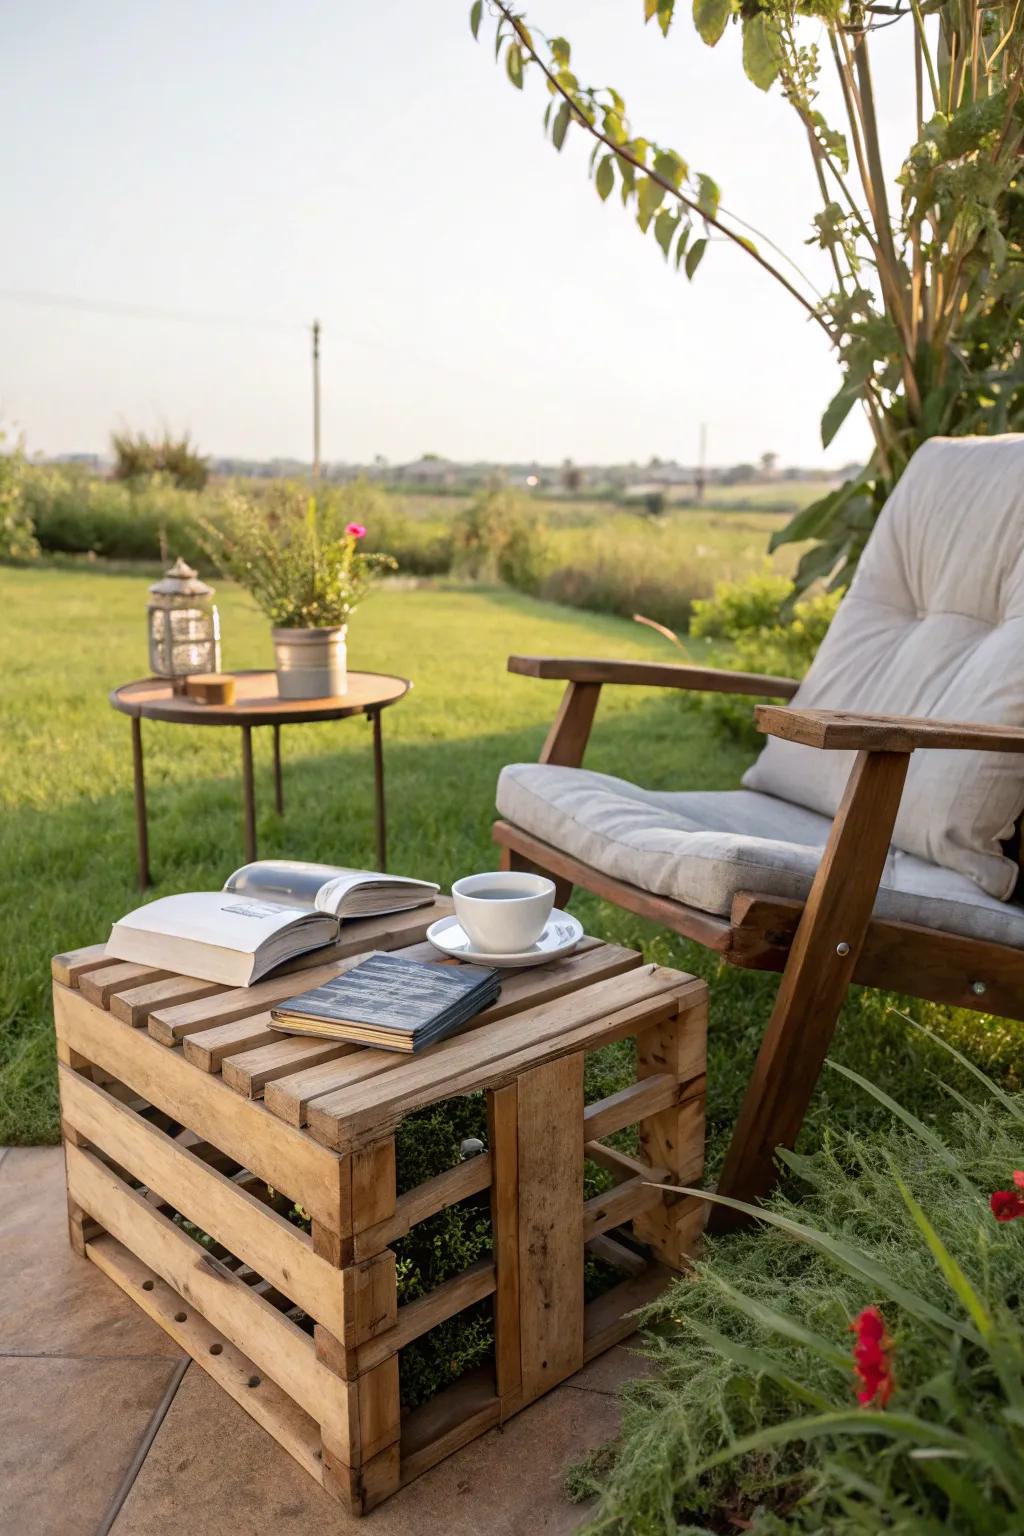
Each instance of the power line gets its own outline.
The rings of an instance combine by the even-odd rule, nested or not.
[[[226,325],[247,328],[294,332],[308,327],[301,323],[261,319],[248,316],[171,310],[153,306],[125,304],[109,301],[96,301],[75,296],[37,290],[11,289],[0,289],[0,301],[28,304],[37,307],[68,309],[84,312],[132,318],[178,322],[197,325]]]

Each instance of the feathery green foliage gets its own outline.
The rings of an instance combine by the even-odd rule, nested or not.
[[[801,1198],[777,1193],[756,1228],[710,1242],[692,1277],[681,1280],[648,1313],[655,1373],[627,1389],[622,1439],[614,1451],[574,1474],[577,1494],[601,1493],[588,1536],[674,1536],[681,1531],[720,1531],[743,1519],[755,1533],[895,1533],[918,1536],[946,1530],[987,1536],[1024,1529],[1024,1222],[996,1224],[987,1199],[1024,1160],[1024,1097],[1006,1095],[993,1085],[981,1104],[950,1093],[941,1134],[904,1108],[871,1137],[848,1129],[828,1135],[815,1155],[783,1154]],[[881,1309],[891,1338],[895,1388],[887,1407],[857,1407],[849,1325],[867,1305]],[[848,1072],[862,1092],[877,1093],[860,1075]]]

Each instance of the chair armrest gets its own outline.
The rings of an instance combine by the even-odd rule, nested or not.
[[[921,748],[1024,753],[1024,729],[981,723],[948,722],[921,718],[861,714],[839,711],[811,710],[759,706],[754,710],[757,728],[768,735],[815,748],[910,753]]]
[[[792,698],[799,685],[797,681],[783,677],[710,668],[628,660],[538,657],[513,655],[508,658],[508,671],[540,679],[555,679],[573,683],[622,684],[727,693],[774,698]]]

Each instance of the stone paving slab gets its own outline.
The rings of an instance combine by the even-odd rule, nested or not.
[[[501,1429],[490,1432],[406,1487],[365,1518],[351,1516],[324,1493],[260,1427],[193,1364],[188,1371],[116,1522],[110,1536],[281,1536],[293,1531],[306,1536],[486,1536],[567,1536],[578,1528],[584,1512],[566,1499],[562,1484],[567,1467],[588,1449],[598,1446],[616,1432],[617,1407],[610,1395],[560,1387]]]
[[[76,1256],[67,1243],[62,1154],[58,1147],[0,1151],[0,1536],[95,1536],[133,1464],[147,1451],[110,1530],[114,1536],[305,1536],[480,1536],[569,1536],[585,1513],[566,1500],[562,1480],[571,1463],[615,1434],[619,1417],[614,1395],[620,1384],[649,1369],[628,1347],[618,1347],[593,1362],[573,1380],[430,1471],[361,1521],[344,1513],[281,1448],[195,1365],[189,1365],[168,1407],[165,1400],[185,1356],[94,1266]]]
[[[8,1149],[0,1162],[0,1356],[12,1353],[99,1358],[160,1357],[177,1361],[182,1355],[173,1341],[90,1263],[73,1254],[67,1239],[63,1152],[60,1147]]]

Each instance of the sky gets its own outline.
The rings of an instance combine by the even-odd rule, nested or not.
[[[560,155],[542,135],[546,94],[536,78],[517,93],[493,58],[491,22],[472,40],[468,0],[146,0],[54,0],[40,7],[0,0],[5,86],[0,98],[0,170],[6,238],[0,244],[0,423],[33,453],[104,452],[114,429],[189,431],[205,453],[261,458],[311,456],[309,322],[322,321],[323,458],[401,463],[431,452],[458,459],[645,463],[652,455],[694,463],[703,422],[711,464],[729,464],[776,452],[784,464],[839,466],[867,452],[868,433],[854,414],[827,453],[820,448],[819,417],[840,379],[825,336],[740,250],[714,241],[692,285],[674,271],[615,198],[602,205],[586,173],[590,144],[572,130]],[[667,40],[642,21],[642,0],[521,0],[532,24],[570,37],[578,77],[620,89],[637,132],[671,145],[721,184],[722,198],[824,284],[823,255],[805,246],[817,197],[806,148],[789,107],[743,78],[736,27],[714,51],[702,45],[684,13]],[[875,69],[885,135],[895,154],[908,142],[912,91],[902,26],[880,36]],[[66,307],[31,296],[64,295],[88,307]]]

